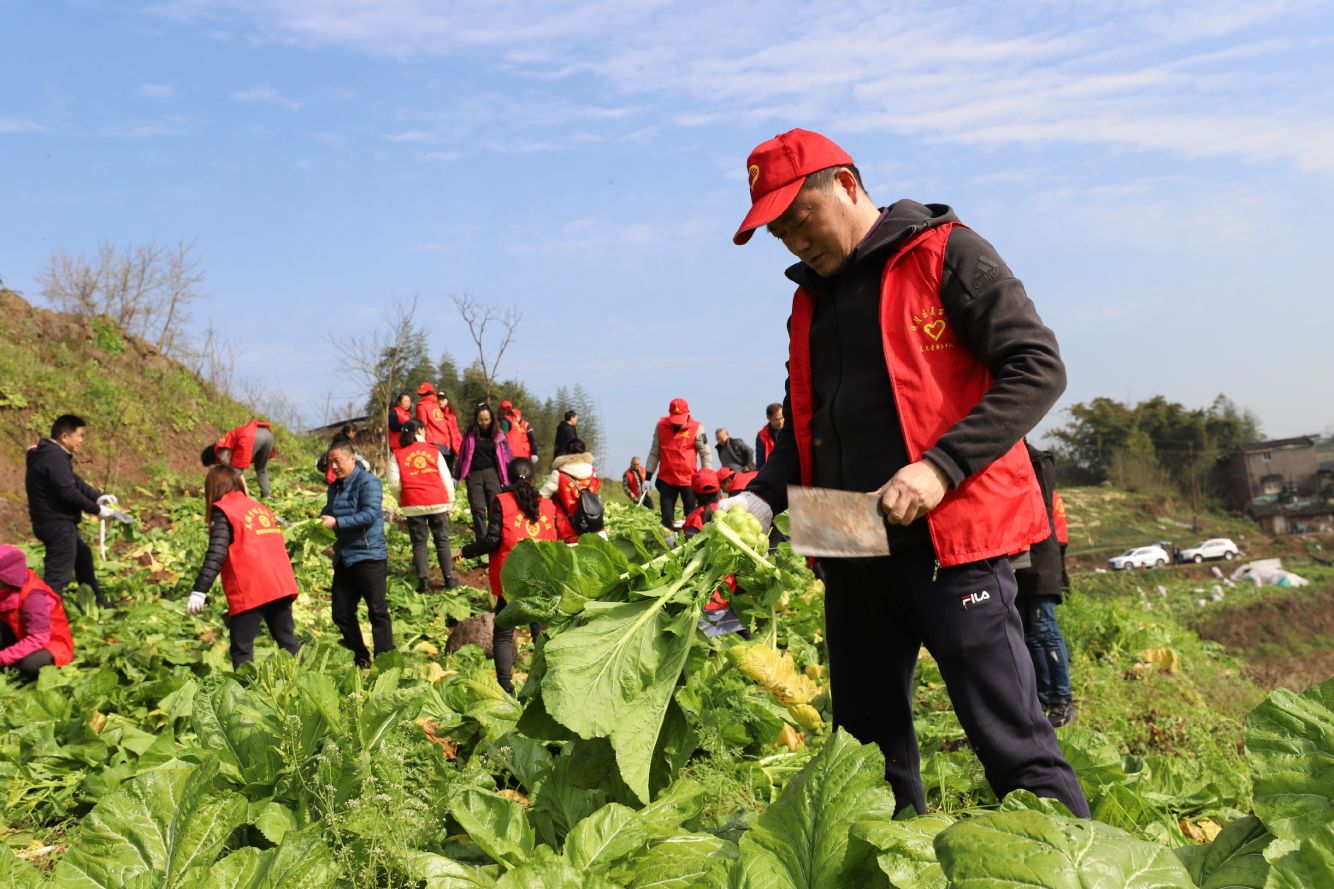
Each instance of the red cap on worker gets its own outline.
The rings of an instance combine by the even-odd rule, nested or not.
[[[730,467],[720,467],[716,472],[716,473],[720,486],[726,483],[728,479],[732,477],[735,473]]]
[[[436,394],[432,383],[428,381],[422,382],[417,391],[417,395]]]
[[[768,224],[784,213],[803,186],[807,175],[829,167],[854,165],[852,158],[836,144],[820,134],[801,129],[793,129],[760,144],[751,153],[747,161],[747,176],[751,193],[752,207],[734,236],[734,244],[747,244],[755,228]]]
[[[688,404],[686,400],[678,397],[671,400],[669,407],[669,416],[688,416],[690,412]]]
[[[712,469],[702,469],[695,472],[691,481],[691,490],[697,494],[709,494],[718,492],[720,488],[718,474]]]
[[[512,402],[508,400],[504,400],[500,402],[499,409],[503,411],[504,410],[512,410],[513,406]]]

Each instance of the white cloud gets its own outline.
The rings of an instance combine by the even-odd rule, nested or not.
[[[171,116],[160,120],[130,120],[106,126],[101,129],[101,135],[112,138],[143,139],[181,136],[186,134],[187,119],[180,116]]]
[[[145,83],[140,85],[137,91],[137,95],[141,97],[156,100],[169,100],[175,97],[175,89],[172,85],[151,83]]]
[[[750,3],[673,4],[663,0],[530,3],[519,0],[441,4],[423,0],[179,0],[159,6],[159,13],[264,40],[404,59],[458,57],[539,83],[593,77],[604,100],[582,104],[563,100],[552,90],[459,100],[449,114],[407,131],[444,144],[461,127],[488,133],[493,143],[514,150],[544,150],[570,141],[550,131],[583,121],[607,138],[619,121],[641,133],[647,120],[684,128],[731,121],[768,129],[797,119],[832,128],[911,135],[932,143],[997,146],[1077,144],[1290,164],[1308,172],[1334,177],[1334,126],[1324,92],[1313,87],[1309,62],[1325,9],[1313,0],[1147,0],[1109,7],[1054,1],[953,5],[913,0],[886,6],[778,5],[758,14]],[[261,86],[246,95],[294,110],[299,105]]]
[[[259,85],[249,89],[232,92],[232,98],[237,101],[250,104],[264,104],[277,106],[291,112],[295,112],[301,107],[300,103],[285,97],[270,85]]]
[[[17,134],[39,132],[45,130],[44,126],[30,119],[24,118],[16,118],[0,117],[0,135],[9,134]]]

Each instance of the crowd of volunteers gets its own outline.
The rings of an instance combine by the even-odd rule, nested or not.
[[[889,529],[890,556],[822,559],[815,568],[825,583],[825,620],[834,722],[885,753],[886,776],[901,807],[925,811],[912,706],[915,665],[924,646],[938,663],[957,714],[997,796],[1024,788],[1087,817],[1089,808],[1053,730],[1075,718],[1067,648],[1054,615],[1065,591],[1065,507],[1054,487],[1052,459],[1024,439],[1064,390],[1065,371],[1055,337],[997,251],[944,205],[902,200],[883,206],[873,203],[850,156],[824,135],[797,129],[763,142],[746,159],[751,206],[733,240],[740,245],[763,228],[798,259],[784,274],[795,291],[790,303],[788,371],[783,400],[768,405],[753,444],[719,426],[710,437],[684,397],[673,398],[654,425],[644,462],[635,456],[621,475],[621,488],[629,502],[657,512],[670,546],[700,533],[719,510],[745,509],[768,531],[794,484],[854,491],[877,497]],[[495,610],[505,607],[501,567],[522,539],[576,542],[581,534],[603,532],[601,484],[594,455],[579,436],[579,414],[567,411],[544,464],[536,431],[515,403],[476,404],[462,425],[446,394],[424,380],[414,394],[399,393],[387,411],[388,460],[383,474],[409,533],[416,590],[431,591],[431,544],[445,591],[458,586],[458,560],[484,558]],[[278,646],[295,655],[301,649],[291,607],[300,591],[283,540],[283,520],[261,501],[269,499],[268,463],[277,456],[270,424],[256,419],[224,434],[202,453],[208,548],[185,605],[190,614],[204,613],[215,580],[221,579],[234,667],[250,661],[261,622]],[[73,471],[88,423],[65,414],[27,455],[27,489],[33,534],[46,553],[40,577],[16,547],[0,545],[0,664],[29,679],[76,656],[62,597],[72,579],[89,587],[103,605],[92,552],[77,530],[82,515],[118,516],[116,498],[91,487]],[[358,666],[394,648],[381,478],[358,448],[358,429],[347,425],[333,439],[317,467],[329,487],[318,520],[334,534],[330,617]],[[744,632],[726,597],[745,595],[731,583],[708,604],[704,633]],[[496,627],[493,641],[497,680],[513,692],[514,630]],[[451,547],[450,512],[459,490],[466,491],[472,534],[465,546]],[[360,621],[363,601],[370,628],[370,649]],[[258,500],[246,485],[246,469],[254,471]]]

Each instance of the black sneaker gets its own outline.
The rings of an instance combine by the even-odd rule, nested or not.
[[[1054,704],[1046,710],[1049,721],[1053,727],[1059,727],[1073,722],[1077,715],[1077,708],[1072,700],[1064,700]]]
[[[451,575],[445,579],[445,589],[454,589],[460,586],[460,582],[455,576]]]
[[[426,577],[417,577],[416,590],[419,593],[426,593],[428,589],[428,583]]]

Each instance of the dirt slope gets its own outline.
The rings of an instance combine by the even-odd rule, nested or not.
[[[56,313],[32,306],[19,294],[0,288],[0,431],[0,541],[26,539],[29,534],[24,481],[25,451],[47,433],[54,417],[73,412],[91,421],[84,451],[78,456],[77,472],[95,486],[119,492],[167,478],[199,473],[199,451],[223,431],[252,419],[249,408],[220,394],[190,370],[160,354],[154,347],[136,338],[124,336],[111,321]],[[279,451],[289,434],[279,429]]]

